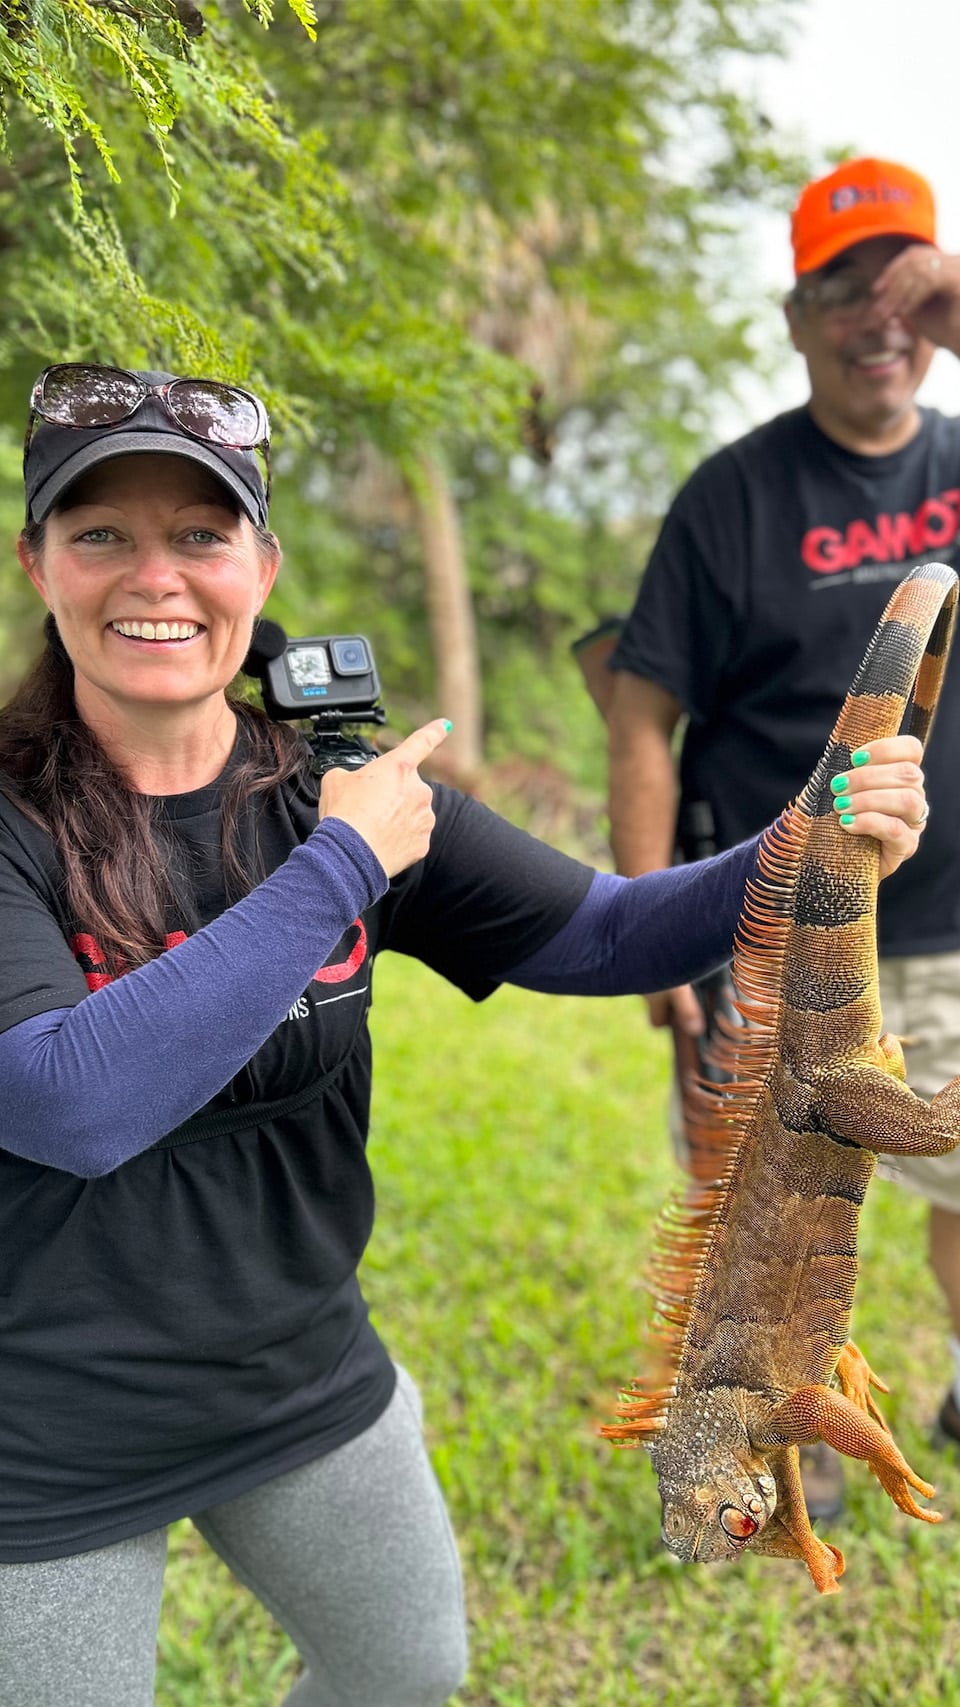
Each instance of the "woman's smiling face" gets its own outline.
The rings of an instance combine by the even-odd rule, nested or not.
[[[254,621],[273,584],[279,564],[279,550],[270,551],[217,478],[187,458],[168,454],[136,454],[105,461],[70,488],[65,505],[48,516],[42,546],[35,552],[21,539],[20,560],[52,613],[74,667],[76,708],[87,721],[98,722],[98,712],[139,716],[144,709],[216,705],[245,658]]]

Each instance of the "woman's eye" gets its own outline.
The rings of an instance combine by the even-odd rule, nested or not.
[[[216,542],[220,537],[211,530],[202,528],[191,529],[187,537],[191,542],[201,544],[207,544]]]
[[[113,537],[112,530],[108,528],[105,527],[101,528],[92,528],[85,530],[79,537],[80,540],[98,544],[106,542]]]

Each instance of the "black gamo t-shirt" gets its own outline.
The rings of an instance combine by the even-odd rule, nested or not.
[[[104,1545],[221,1501],[343,1443],[375,1421],[393,1393],[394,1369],[369,1321],[355,1273],[373,1224],[373,1191],[365,1153],[371,1068],[367,1023],[374,956],[388,947],[419,958],[478,1000],[565,924],[590,885],[591,871],[528,837],[467,797],[440,787],[436,792],[437,822],[428,859],[395,880],[386,896],[352,926],[276,1030],[239,1075],[191,1123],[106,1176],[88,1179],[26,1161],[0,1148],[0,1561],[58,1557]],[[0,1031],[30,1014],[76,1003],[104,980],[98,944],[63,913],[57,866],[49,841],[0,797]],[[225,905],[218,861],[220,784],[161,803],[178,867],[184,914],[170,920],[169,945],[218,915]],[[290,782],[251,809],[241,831],[248,845],[258,836],[266,876],[316,825],[316,793]],[[270,943],[250,943],[250,982]],[[217,1048],[215,1018],[196,1048]]]
[[[934,560],[956,567],[960,508],[960,422],[925,409],[916,438],[892,456],[868,457],[845,451],[820,432],[804,408],[780,416],[708,459],[681,490],[666,519],[611,666],[652,679],[673,693],[689,716],[680,762],[683,802],[706,801],[712,806],[719,847],[729,847],[760,830],[798,793],[820,757],[842,702],[894,585],[917,564]],[[880,887],[879,944],[885,954],[940,952],[960,948],[960,793],[954,772],[960,746],[960,647],[955,645],[924,764],[932,815],[918,854]]]

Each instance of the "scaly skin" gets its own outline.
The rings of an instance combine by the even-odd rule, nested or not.
[[[960,1142],[960,1076],[927,1104],[905,1085],[901,1047],[880,1032],[876,939],[877,843],[847,836],[836,822],[830,779],[850,767],[850,752],[869,741],[898,733],[912,693],[907,729],[925,742],[941,685],[957,603],[957,576],[942,564],[914,570],[893,593],[822,759],[796,803],[761,843],[759,880],[748,889],[733,962],[743,1028],[730,1027],[715,1052],[730,1079],[721,1089],[703,1083],[692,1097],[694,1183],[660,1218],[651,1283],[655,1299],[652,1376],[621,1395],[617,1422],[599,1431],[618,1446],[645,1446],[659,1475],[665,1545],[684,1561],[734,1559],[746,1549],[804,1560],[820,1592],[836,1592],[844,1557],[812,1533],[800,1482],[798,1445],[822,1440],[849,1456],[864,1459],[896,1504],[913,1517],[936,1523],[940,1514],[918,1504],[910,1491],[933,1495],[896,1448],[869,1389],[885,1389],[847,1335],[856,1279],[858,1215],[879,1153],[941,1155]]]

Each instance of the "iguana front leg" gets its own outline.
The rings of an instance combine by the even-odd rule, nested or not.
[[[936,1491],[913,1471],[888,1432],[870,1415],[841,1393],[817,1383],[800,1387],[779,1404],[772,1406],[759,1426],[751,1427],[751,1441],[757,1447],[815,1442],[820,1439],[848,1456],[864,1459],[897,1506],[911,1516],[933,1523],[941,1521],[941,1513],[920,1507],[910,1493],[911,1486],[928,1498]]]
[[[844,1557],[839,1549],[819,1539],[811,1527],[801,1483],[798,1447],[792,1445],[769,1457],[768,1461],[775,1476],[777,1487],[777,1506],[773,1516],[765,1528],[748,1543],[750,1551],[777,1557],[803,1558],[819,1593],[839,1593],[838,1579],[845,1569]]]
[[[892,1074],[877,1066],[859,1066],[818,1081],[816,1094],[819,1111],[828,1129],[847,1140],[876,1153],[928,1155],[943,1155],[960,1143],[960,1078],[956,1078],[928,1103]]]

